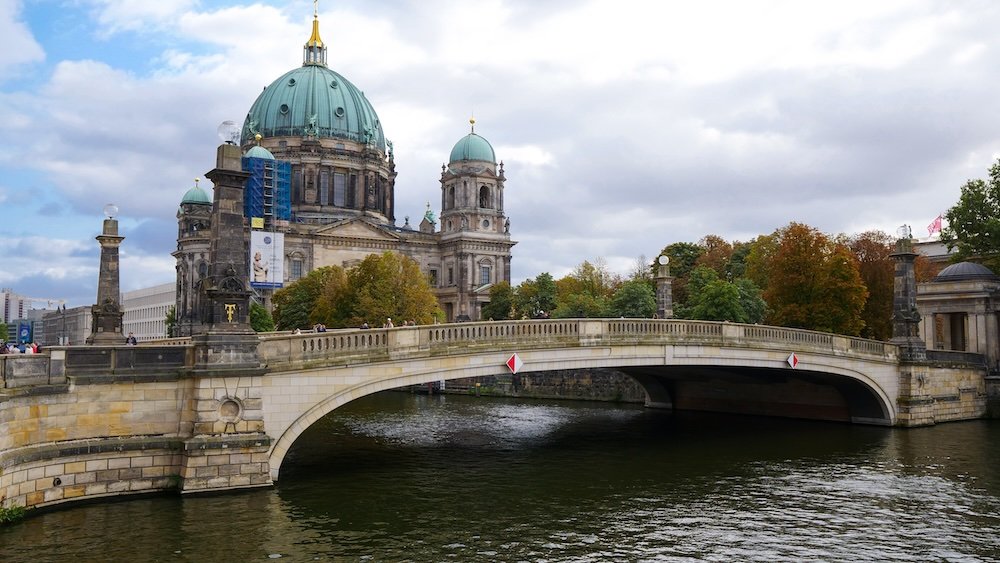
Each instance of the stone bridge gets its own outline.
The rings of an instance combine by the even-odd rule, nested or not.
[[[310,425],[345,403],[377,391],[458,378],[510,374],[506,362],[515,352],[523,363],[519,373],[612,367],[633,377],[646,390],[649,407],[777,415],[882,425],[915,426],[982,417],[986,409],[986,370],[983,358],[974,354],[929,352],[927,361],[905,362],[894,344],[795,329],[727,323],[671,320],[579,319],[470,323],[384,329],[261,335],[257,347],[260,368],[195,370],[196,345],[186,338],[137,346],[100,346],[57,348],[36,356],[0,356],[0,495],[5,505],[40,506],[77,499],[163,490],[207,491],[266,486],[277,480],[282,462],[294,442]]]

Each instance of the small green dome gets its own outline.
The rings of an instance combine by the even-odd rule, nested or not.
[[[374,146],[385,152],[385,137],[377,114],[362,92],[342,76],[321,64],[305,64],[286,73],[266,87],[253,104],[246,117],[242,132],[242,144],[248,144],[258,132],[265,137],[313,136],[319,138],[339,138]]]
[[[246,152],[245,157],[252,158],[257,158],[269,160],[275,160],[275,158],[271,152],[265,148],[259,145],[255,145]]]
[[[450,158],[450,162],[463,161],[482,161],[496,163],[495,153],[489,142],[484,138],[474,133],[471,133],[457,142],[451,152]]]
[[[197,184],[185,193],[180,204],[198,204],[211,205],[212,201],[211,196]]]

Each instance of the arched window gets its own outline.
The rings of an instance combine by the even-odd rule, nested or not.
[[[448,189],[447,204],[447,209],[453,209],[455,206],[455,187],[451,185]]]
[[[482,286],[491,283],[492,279],[492,261],[488,260],[484,260],[479,263],[479,285]]]
[[[492,208],[491,197],[490,190],[488,186],[482,185],[479,191],[479,208]]]

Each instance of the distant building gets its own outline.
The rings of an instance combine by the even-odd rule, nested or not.
[[[0,289],[0,320],[9,325],[13,320],[26,318],[26,313],[30,306],[30,300],[23,296],[14,293],[13,289],[8,288]]]
[[[69,345],[81,345],[85,343],[87,338],[91,334],[92,318],[92,305],[87,305],[68,309],[64,308],[45,314],[42,320],[45,339],[37,341],[44,346]]]
[[[913,251],[927,258],[932,262],[942,264],[948,262],[951,254],[948,250],[946,245],[938,238],[930,238],[926,239],[915,240],[913,244]]]
[[[123,293],[121,299],[123,314],[123,333],[127,336],[131,331],[139,341],[158,339],[167,337],[166,324],[166,317],[171,307],[175,307],[176,299],[176,283],[167,283],[151,287]]]

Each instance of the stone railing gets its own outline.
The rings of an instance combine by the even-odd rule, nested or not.
[[[65,376],[61,373],[59,361],[53,362],[53,355],[49,352],[37,354],[6,354],[0,355],[0,389],[12,389],[32,386],[60,384],[65,382]]]
[[[705,321],[633,319],[560,319],[463,323],[367,330],[351,329],[317,333],[261,335],[260,358],[271,371],[332,365],[353,365],[374,361],[433,355],[457,354],[487,349],[532,349],[558,347],[625,345],[703,344],[721,346],[768,348],[800,352],[808,351],[894,360],[898,357],[896,346],[887,343],[799,329]]]

